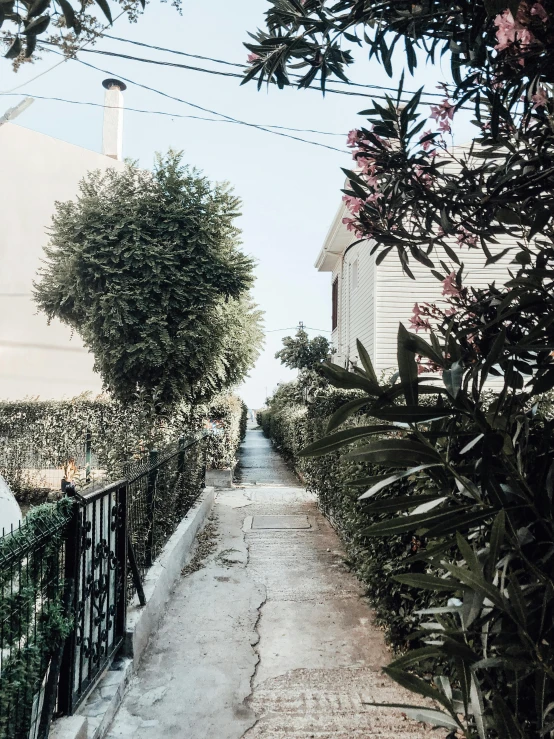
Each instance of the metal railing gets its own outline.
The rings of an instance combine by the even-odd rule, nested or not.
[[[73,624],[65,649],[59,688],[59,710],[71,714],[82,703],[112,659],[123,641],[125,630],[127,559],[127,481],[122,480],[85,495],[75,494],[75,516],[66,552],[66,579],[74,583],[71,607]]]
[[[161,453],[155,450],[150,452],[148,462],[125,470],[128,477],[128,528],[131,565],[135,570],[135,577],[128,577],[128,599],[141,589],[137,585],[137,576],[143,582],[145,574],[201,493],[205,478],[205,441],[207,433],[190,439],[180,438],[177,443],[165,448]]]
[[[65,544],[71,517],[71,504],[64,500],[61,504],[38,509],[24,521],[20,527],[0,538],[0,739],[40,739],[46,737],[55,702],[55,691],[64,640],[70,624],[68,606],[69,587],[65,577]]]
[[[142,583],[148,570],[181,521],[199,497],[205,481],[205,440],[207,433],[188,440],[182,438],[161,452],[151,451],[147,463],[127,467],[127,478],[96,489],[87,487],[56,504],[42,506],[31,512],[21,527],[0,539],[0,739],[46,739],[52,714],[72,714],[92,690],[121,645],[125,634],[127,602],[136,592],[144,605]]]

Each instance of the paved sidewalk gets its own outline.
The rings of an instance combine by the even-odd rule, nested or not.
[[[427,736],[427,730],[420,724],[406,720],[401,711],[370,706],[372,702],[414,702],[411,697],[383,676],[379,668],[389,660],[381,632],[372,625],[371,613],[355,578],[343,566],[341,545],[332,529],[318,511],[315,500],[301,486],[288,484],[296,478],[273,458],[269,444],[256,430],[249,430],[243,452],[246,461],[256,460],[256,477],[266,483],[222,492],[216,500],[217,537],[213,542],[214,548],[197,571],[183,577],[176,588],[159,632],[154,636],[110,732],[109,738],[133,736],[139,739],[362,739],[412,739]],[[268,465],[263,466],[263,448],[267,453]]]

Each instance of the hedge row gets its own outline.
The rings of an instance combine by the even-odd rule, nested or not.
[[[301,392],[292,384],[280,386],[268,410],[259,412],[258,420],[265,434],[295,469],[309,490],[317,495],[321,509],[334,525],[345,545],[349,565],[366,587],[368,598],[375,611],[377,623],[384,628],[387,640],[395,649],[403,648],[419,620],[414,611],[431,606],[434,595],[428,591],[420,591],[400,584],[392,579],[392,575],[423,571],[421,562],[412,562],[412,537],[390,536],[379,539],[365,537],[363,531],[371,524],[386,517],[369,516],[357,499],[362,491],[359,486],[349,485],[349,481],[377,474],[383,471],[367,463],[354,463],[345,457],[351,448],[313,458],[302,458],[297,455],[307,445],[324,436],[329,416],[345,402],[356,396],[356,392],[331,389],[320,390],[315,401],[307,405],[301,401]],[[365,425],[371,422],[363,414],[359,414],[346,425]],[[396,483],[398,491],[405,495],[410,494],[410,484],[403,481]]]
[[[93,397],[86,394],[66,401],[52,401],[30,400],[0,403],[0,471],[14,492],[23,502],[40,500],[45,491],[40,485],[40,470],[59,468],[61,477],[68,462],[74,460],[78,468],[83,468],[86,439],[89,439],[94,467],[100,469],[107,479],[115,479],[123,475],[125,463],[142,460],[151,448],[162,448],[180,436],[189,436],[211,428],[209,421],[216,422],[219,433],[210,435],[207,444],[207,464],[214,468],[224,468],[233,464],[242,433],[244,411],[242,401],[234,395],[222,395],[215,398],[209,405],[192,408],[183,404],[170,416],[153,420],[140,405],[123,405],[103,396]]]

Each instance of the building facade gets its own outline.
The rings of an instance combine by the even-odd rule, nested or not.
[[[399,257],[393,250],[380,265],[375,264],[378,253],[370,254],[375,241],[366,241],[355,244],[357,240],[342,222],[343,218],[352,216],[342,203],[332,223],[315,265],[319,271],[331,273],[332,344],[335,351],[334,362],[348,368],[359,361],[356,343],[359,339],[370,355],[377,373],[397,369],[397,337],[399,322],[409,328],[414,303],[439,302],[443,300],[441,283],[433,276],[428,268],[411,259],[410,268],[417,279],[413,280],[402,272]],[[509,276],[508,271],[512,256],[508,253],[497,262],[485,267],[486,257],[480,248],[460,247],[454,237],[451,247],[457,251],[464,266],[464,284],[482,288],[493,282],[504,283]],[[503,242],[490,249],[493,253],[504,249],[511,244]],[[451,263],[446,254],[438,252],[437,257]]]
[[[32,298],[32,286],[40,266],[56,201],[72,200],[77,196],[79,183],[88,172],[112,167],[123,169],[121,158],[121,108],[113,108],[105,111],[103,154],[73,145],[11,123],[0,124],[0,201],[2,205],[2,226],[0,233],[0,400],[40,396],[43,400],[75,396],[85,391],[100,392],[101,380],[93,370],[93,357],[84,348],[78,336],[72,334],[70,329],[56,320],[49,325],[44,315],[38,313]],[[114,90],[110,89],[105,94],[114,96]]]

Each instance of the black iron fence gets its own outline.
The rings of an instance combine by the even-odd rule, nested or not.
[[[126,479],[95,489],[86,488],[55,504],[48,504],[32,510],[21,527],[0,539],[0,739],[46,739],[53,712],[72,714],[90,692],[120,646],[124,636],[127,600],[136,592],[142,595],[142,582],[148,569],[199,496],[205,483],[205,435],[187,440],[183,438],[160,453],[153,451],[145,464],[128,468]]]
[[[65,544],[71,519],[71,503],[63,500],[60,504],[40,507],[31,513],[20,527],[0,538],[0,739],[32,739],[47,736],[47,728],[53,709],[52,690],[47,690],[57,678],[63,643],[71,628],[67,606],[68,589],[65,577]]]
[[[159,452],[155,450],[150,452],[148,462],[128,469],[128,530],[132,564],[134,560],[142,582],[145,574],[183,518],[197,499],[203,487],[205,475],[205,434],[188,440],[182,437],[174,444]],[[136,591],[136,578],[129,577],[129,599]]]

